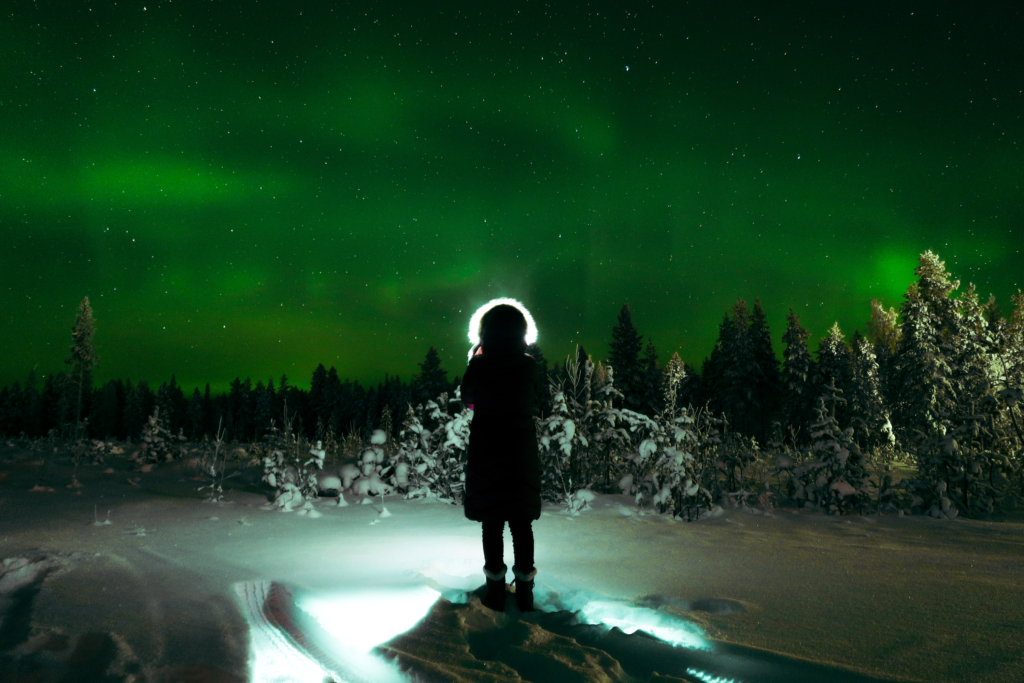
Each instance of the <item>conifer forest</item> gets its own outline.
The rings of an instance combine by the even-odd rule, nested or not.
[[[539,346],[529,349],[548,377],[549,393],[541,398],[535,418],[544,466],[545,497],[571,506],[583,504],[581,492],[627,493],[669,514],[694,519],[716,506],[772,508],[776,506],[812,507],[833,515],[882,512],[952,518],[960,514],[984,517],[1015,509],[1024,501],[1024,417],[1024,294],[1017,293],[1005,315],[993,298],[982,301],[973,285],[962,287],[936,253],[924,252],[899,310],[871,301],[866,329],[847,334],[835,323],[816,343],[793,310],[774,335],[761,303],[740,300],[722,316],[716,344],[699,368],[690,367],[675,353],[662,364],[655,343],[634,327],[629,306],[623,306],[612,329],[607,361],[579,347],[575,357],[549,364]],[[393,375],[370,387],[339,377],[335,368],[315,367],[308,391],[292,385],[288,377],[232,380],[229,392],[212,394],[208,385],[189,394],[172,377],[155,388],[126,378],[92,386],[94,314],[86,297],[74,322],[68,371],[38,381],[33,375],[0,391],[0,428],[8,439],[44,450],[60,444],[84,458],[127,452],[141,465],[216,451],[243,453],[265,468],[278,501],[295,480],[280,473],[303,460],[313,443],[323,462],[356,463],[344,487],[438,497],[458,503],[471,413],[459,400],[459,377],[450,377],[432,346],[410,382]],[[307,466],[305,495],[280,504],[295,504],[317,492],[315,472]],[[773,349],[779,335],[784,346],[781,361]],[[290,466],[283,455],[296,453]]]

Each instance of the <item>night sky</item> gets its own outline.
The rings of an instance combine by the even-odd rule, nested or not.
[[[431,344],[453,377],[465,369],[467,319],[479,305],[499,295],[520,298],[533,313],[547,360],[563,358],[578,343],[603,360],[620,307],[628,302],[638,331],[653,338],[663,362],[675,351],[695,365],[711,351],[721,317],[737,298],[761,297],[777,340],[792,306],[817,342],[836,319],[848,334],[865,325],[873,297],[898,306],[922,250],[936,250],[954,274],[1008,305],[1023,277],[1024,213],[1024,11],[1020,3],[472,3],[329,3],[246,1],[12,2],[0,12],[0,230],[3,234],[0,384],[63,370],[77,305],[88,294],[97,320],[97,382],[116,377],[223,387],[236,376],[265,380],[285,374],[304,387],[317,363],[336,366],[341,376],[376,384],[388,372],[409,380]]]

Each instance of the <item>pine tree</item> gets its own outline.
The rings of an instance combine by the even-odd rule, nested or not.
[[[748,334],[752,348],[753,359],[751,383],[754,388],[754,405],[756,412],[753,418],[755,435],[765,444],[771,431],[771,426],[779,411],[781,400],[781,391],[778,360],[774,352],[770,330],[766,315],[758,297],[752,313]]]
[[[542,377],[542,386],[537,399],[535,411],[535,416],[542,417],[549,415],[551,411],[551,397],[547,387],[550,380],[548,367],[541,347],[535,343],[528,346],[527,353],[533,357],[537,363]],[[396,410],[392,412],[399,414]]]
[[[810,438],[810,427],[814,418],[814,406],[815,398],[814,379],[816,372],[815,363],[809,351],[807,342],[811,334],[800,323],[799,317],[790,309],[787,319],[788,326],[783,339],[785,347],[781,381],[783,397],[782,420],[787,438],[801,444]]]
[[[728,363],[728,356],[736,335],[735,325],[729,315],[725,314],[719,326],[718,338],[710,356],[704,359],[701,372],[702,388],[706,402],[713,415],[721,415],[726,411],[727,403],[726,389],[727,385],[725,373]]]
[[[322,423],[329,419],[331,409],[328,391],[328,371],[322,363],[315,368],[312,376],[308,400],[309,400],[310,412],[306,417],[309,422],[313,424]]]
[[[643,370],[639,358],[642,347],[642,337],[633,325],[629,306],[624,304],[620,310],[617,323],[613,329],[610,350],[609,363],[613,368],[616,386],[622,395],[622,406],[641,413],[643,406]]]
[[[756,393],[759,372],[753,341],[749,333],[751,322],[750,312],[745,301],[739,298],[734,307],[730,326],[723,328],[727,335],[720,339],[721,353],[721,366],[713,392],[732,430],[748,437],[760,437],[760,407]]]
[[[414,401],[418,404],[424,404],[430,400],[435,400],[443,393],[449,392],[449,383],[447,377],[447,371],[442,368],[440,358],[435,348],[430,346],[423,362],[419,363],[420,373],[413,377],[411,388]],[[372,424],[376,426],[376,419]]]
[[[64,362],[73,366],[72,379],[74,383],[76,395],[75,410],[75,439],[79,438],[83,405],[83,391],[91,391],[91,370],[98,360],[92,342],[95,331],[93,315],[88,296],[85,296],[80,304],[79,312],[72,330],[71,356]]]
[[[870,449],[884,445],[894,445],[894,438],[880,387],[879,367],[874,351],[876,346],[857,332],[852,341],[851,370],[847,403],[847,413],[854,438],[863,449]]]
[[[102,439],[118,437],[122,431],[120,420],[122,414],[121,399],[119,395],[119,381],[111,380],[104,385],[94,403],[95,411],[95,418],[90,420],[91,427],[96,430],[96,436]]]
[[[659,413],[662,409],[664,400],[662,369],[658,361],[658,354],[652,339],[648,337],[648,342],[644,351],[644,357],[642,362],[643,390],[642,413],[651,417]]]
[[[891,306],[887,311],[879,300],[871,300],[871,316],[868,322],[868,335],[874,346],[873,350],[879,367],[879,380],[880,388],[885,404],[890,406],[894,398],[895,391],[894,370],[894,359],[901,340],[900,327],[896,310]]]
[[[126,397],[124,413],[124,428],[127,436],[132,439],[138,439],[141,433],[154,404],[154,397],[146,381],[140,380],[136,386],[132,387],[130,381],[126,383]]]
[[[681,359],[677,352],[675,352],[664,369],[661,386],[662,396],[662,410],[668,415],[674,417],[679,410],[687,408],[688,404],[685,400],[683,393],[685,389],[684,383],[687,378],[688,372],[685,364]]]
[[[852,437],[852,429],[841,429],[835,416],[843,402],[842,392],[830,381],[822,387],[815,409],[816,419],[811,428],[813,460],[794,469],[804,480],[808,498],[821,507],[829,514],[845,514],[864,511],[869,500],[868,487],[869,478],[861,451]]]
[[[850,391],[852,356],[850,351],[845,342],[845,337],[836,321],[819,344],[815,394],[820,395],[828,385],[833,384],[845,397]],[[835,416],[841,428],[845,429],[850,425],[845,404],[840,402],[835,411]]]
[[[187,420],[190,439],[194,441],[200,440],[204,433],[203,428],[203,398],[198,387],[196,387],[190,400],[187,409]]]
[[[254,390],[255,398],[254,424],[255,440],[260,442],[270,430],[273,417],[273,408],[275,400],[275,394],[273,386],[273,379],[271,378],[267,387],[263,385],[262,381],[258,381]]]
[[[948,296],[959,287],[959,281],[953,280],[936,254],[927,250],[919,257],[918,280],[908,288],[902,308],[901,337],[893,365],[893,393],[892,404],[893,424],[899,441],[912,452],[941,431],[940,414],[951,412],[956,394],[950,384],[952,370],[947,359],[949,336],[955,322],[955,303]]]

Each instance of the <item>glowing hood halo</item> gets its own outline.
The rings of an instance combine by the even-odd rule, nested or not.
[[[472,345],[469,355],[470,360],[476,348],[480,343],[479,332],[480,323],[484,315],[492,308],[499,305],[511,305],[520,311],[526,319],[527,327],[525,338],[527,345],[536,343],[538,332],[535,322],[530,313],[522,303],[512,298],[498,298],[490,301],[478,308],[471,318],[469,323],[468,338]]]

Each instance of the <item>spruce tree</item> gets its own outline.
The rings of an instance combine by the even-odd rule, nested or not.
[[[821,395],[829,384],[834,384],[842,395],[847,395],[850,391],[852,356],[838,323],[836,321],[819,344],[816,383],[816,394]],[[845,430],[850,425],[845,402],[840,402],[835,409],[835,417],[838,421],[841,428]]]
[[[314,371],[312,376],[309,395],[310,414],[306,416],[307,421],[313,424],[327,420],[330,416],[330,404],[328,392],[328,371],[321,362]]]
[[[662,402],[662,410],[673,416],[681,409],[685,409],[690,404],[686,402],[685,389],[685,382],[689,373],[684,363],[677,352],[674,352],[663,372],[661,380]]]
[[[713,390],[722,411],[727,417],[731,430],[749,437],[760,437],[760,420],[756,394],[757,378],[757,368],[754,347],[749,333],[751,318],[746,302],[739,298],[733,308],[732,324],[724,329],[728,336],[720,339],[721,349],[721,367]]]
[[[630,307],[625,303],[620,310],[616,326],[612,329],[612,339],[610,350],[609,363],[613,369],[616,388],[622,393],[621,406],[639,412],[643,409],[643,371],[640,361],[640,355],[642,348],[642,337],[632,323]]]
[[[950,384],[952,370],[948,363],[949,337],[955,321],[955,302],[948,297],[960,286],[945,270],[945,265],[932,251],[926,251],[919,257],[918,278],[908,289],[902,309],[901,337],[893,365],[893,395],[891,407],[898,440],[912,451],[941,431],[940,414],[953,411],[956,394]]]
[[[901,339],[898,315],[894,307],[886,309],[879,300],[871,300],[871,316],[868,322],[868,336],[873,344],[873,351],[878,364],[879,372],[879,384],[884,403],[888,406],[892,404],[895,395],[894,360]]]
[[[857,332],[852,341],[851,370],[846,410],[850,426],[853,430],[853,437],[863,449],[870,449],[884,445],[894,445],[894,438],[880,387],[879,367],[874,350],[876,346]]]
[[[92,311],[88,296],[85,296],[79,306],[79,312],[72,330],[71,356],[64,362],[73,366],[72,379],[75,389],[75,438],[80,438],[80,432],[83,403],[83,392],[91,389],[91,369],[95,366],[98,359],[92,343],[92,339],[95,333],[95,328]]]
[[[418,404],[424,404],[430,400],[436,401],[441,394],[449,391],[449,383],[447,377],[447,371],[442,368],[440,358],[435,348],[430,346],[423,362],[418,364],[421,372],[413,377],[411,388],[412,388],[413,400]],[[374,429],[377,423],[373,421]]]
[[[643,391],[642,412],[651,417],[657,414],[662,410],[664,397],[663,388],[662,368],[658,362],[658,355],[653,340],[649,338],[644,351],[644,357],[642,362],[643,382]]]
[[[799,317],[790,309],[787,319],[788,326],[783,339],[785,346],[781,380],[783,397],[782,402],[782,421],[786,438],[796,443],[806,443],[810,437],[810,427],[815,417],[814,409],[816,397],[814,387],[815,363],[806,344],[811,334],[800,323]]]
[[[196,387],[189,402],[187,409],[187,421],[190,440],[195,441],[199,441],[202,437],[204,433],[203,416],[203,397],[198,387]]]
[[[542,417],[549,415],[551,411],[551,398],[549,388],[548,390],[550,379],[548,366],[541,348],[535,343],[528,346],[527,353],[532,356],[537,363],[542,379],[542,385],[539,390],[539,395],[536,402],[535,415]],[[400,414],[395,411],[394,414]]]
[[[725,314],[719,326],[718,337],[710,355],[703,361],[701,373],[702,388],[705,398],[705,402],[714,415],[720,415],[725,412],[727,404],[725,371],[728,364],[728,356],[736,335],[735,326],[729,315]]]
[[[766,443],[771,431],[771,426],[780,409],[781,391],[778,360],[774,352],[770,330],[766,315],[759,298],[756,298],[748,332],[753,358],[751,383],[754,389],[753,402],[755,411],[753,428],[762,443]]]

